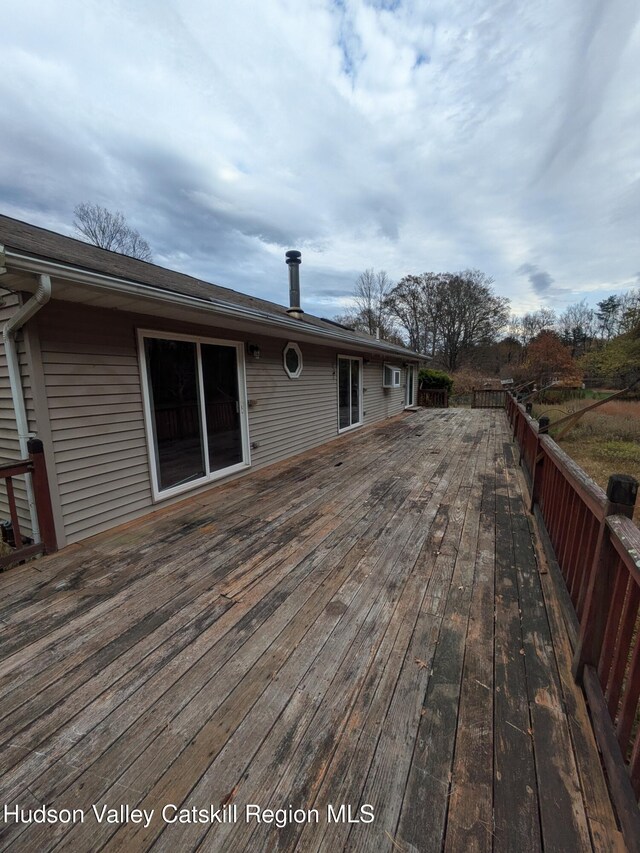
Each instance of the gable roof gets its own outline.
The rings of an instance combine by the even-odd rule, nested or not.
[[[90,273],[96,273],[126,282],[143,285],[161,293],[200,300],[215,301],[243,313],[250,311],[282,319],[283,325],[291,326],[291,318],[285,306],[255,297],[141,260],[97,247],[81,240],[70,237],[0,214],[0,250],[4,247],[5,253],[23,255],[44,261],[50,261]],[[338,328],[342,331],[340,336],[365,347],[413,358],[427,358],[409,349],[377,339],[367,333],[350,330],[335,322],[305,313],[296,322],[307,331],[335,337]]]

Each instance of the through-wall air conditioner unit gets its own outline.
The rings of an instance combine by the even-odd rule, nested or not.
[[[400,368],[385,364],[383,366],[383,388],[399,388],[401,383],[401,372]]]

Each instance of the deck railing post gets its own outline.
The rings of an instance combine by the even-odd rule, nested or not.
[[[527,439],[527,431],[529,426],[525,418],[522,418],[522,424],[523,428],[521,433],[518,437],[519,449],[519,466],[522,466],[522,463],[525,452],[525,447]],[[531,415],[532,407],[532,403],[525,403],[525,409],[526,413],[529,417]]]
[[[512,437],[514,441],[516,438],[520,415],[520,411],[519,406],[517,400],[514,403],[514,414],[512,424],[513,435]]]
[[[57,551],[57,544],[46,465],[42,441],[38,439],[29,439],[28,444],[29,457],[33,467],[31,474],[41,536],[44,547],[45,553],[51,553]]]
[[[550,419],[546,416],[541,416],[538,420],[538,434],[540,435],[544,434],[548,434],[549,429],[550,425]]]
[[[612,544],[606,518],[612,515],[622,515],[632,519],[638,490],[638,483],[633,477],[626,475],[612,475],[609,479],[607,490],[607,501],[604,508],[604,514],[600,522],[595,552],[591,568],[578,639],[574,656],[572,671],[576,681],[581,682],[585,665],[593,666],[597,671],[613,592],[614,582],[615,550]]]
[[[539,501],[539,497],[543,473],[544,459],[544,452],[541,448],[541,436],[548,434],[550,423],[549,417],[543,416],[538,420],[538,431],[536,439],[531,476],[531,497],[529,509],[532,513],[536,503]]]

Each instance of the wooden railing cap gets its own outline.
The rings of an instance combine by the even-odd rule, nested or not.
[[[610,530],[612,535],[612,541],[623,560],[630,568],[634,567],[637,572],[636,579],[640,578],[640,530],[632,520],[624,516],[618,515],[613,515],[606,518],[606,523]]]

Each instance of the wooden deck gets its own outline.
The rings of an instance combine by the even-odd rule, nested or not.
[[[0,807],[76,809],[76,823],[28,824],[9,819],[0,829],[0,848],[13,851],[222,851],[300,850],[341,851],[569,851],[622,849],[581,693],[570,678],[571,653],[552,586],[534,541],[503,411],[428,410],[395,418],[151,516],[0,576],[2,752]],[[306,808],[310,822],[281,826],[244,818],[247,803],[265,809]],[[149,824],[98,822],[91,806],[155,810]],[[168,804],[207,811],[189,822],[165,823],[160,812]],[[373,823],[340,821],[341,805],[350,805],[352,818],[375,816]],[[202,822],[211,807],[229,822]]]

